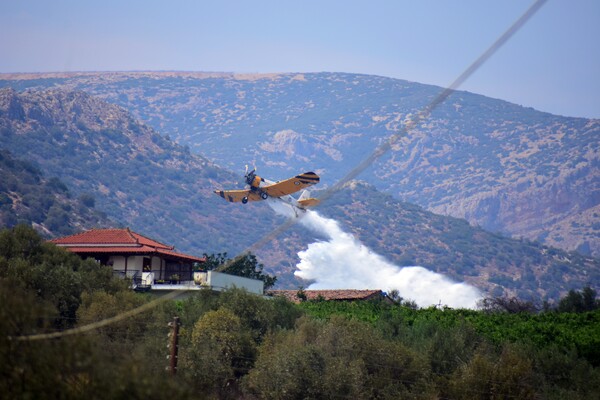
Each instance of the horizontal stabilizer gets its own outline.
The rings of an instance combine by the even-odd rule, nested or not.
[[[298,202],[299,205],[304,208],[311,207],[313,207],[319,204],[320,200],[316,198],[308,198],[304,199],[299,199]]]

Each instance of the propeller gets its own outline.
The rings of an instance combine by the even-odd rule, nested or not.
[[[245,176],[256,174],[255,173],[257,169],[256,166],[254,166],[252,171],[249,172],[248,170],[248,166],[246,163],[245,168]]]
[[[254,166],[253,170],[249,172],[248,169],[248,165],[246,165],[245,168],[245,179],[248,184],[251,185],[255,178],[256,166]]]

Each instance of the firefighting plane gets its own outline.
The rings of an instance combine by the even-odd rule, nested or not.
[[[257,201],[266,200],[272,198],[278,199],[297,209],[304,210],[309,207],[317,205],[320,200],[310,197],[309,190],[304,190],[298,199],[290,195],[308,187],[317,184],[320,180],[319,176],[313,172],[307,172],[282,181],[275,182],[262,178],[256,174],[256,166],[252,171],[248,171],[247,165],[244,178],[249,188],[240,190],[215,190],[214,192],[230,202],[240,202],[245,204],[251,201]]]

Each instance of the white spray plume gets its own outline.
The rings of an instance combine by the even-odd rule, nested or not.
[[[297,253],[300,259],[295,275],[303,279],[316,281],[307,289],[381,289],[385,291],[396,289],[404,299],[413,300],[421,307],[426,307],[440,303],[453,308],[475,308],[482,295],[476,288],[465,283],[457,283],[441,274],[433,272],[419,266],[398,267],[372,251],[350,234],[343,231],[335,220],[323,217],[316,212],[308,210],[300,220],[301,224],[312,231],[321,235],[327,239],[309,244],[307,249]],[[278,213],[291,217],[295,215],[290,207],[274,199],[268,203]]]

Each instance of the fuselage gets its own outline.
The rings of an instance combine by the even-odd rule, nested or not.
[[[315,198],[311,198],[308,191],[304,191],[300,196],[298,200],[291,195],[287,195],[272,197],[281,201],[298,210],[305,211],[307,207],[316,206],[319,202],[319,200]],[[251,191],[255,191],[265,195],[262,199],[267,199],[266,194],[261,188],[271,186],[279,182],[268,180],[257,175],[252,171],[246,175],[246,181],[249,186]]]

